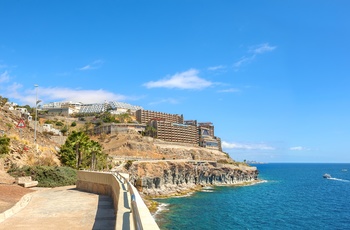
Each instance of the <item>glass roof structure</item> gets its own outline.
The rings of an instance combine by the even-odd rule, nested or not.
[[[102,113],[106,111],[107,111],[107,109],[117,110],[120,109],[130,109],[130,111],[135,111],[140,109],[144,109],[140,106],[137,106],[126,103],[114,101],[112,101],[107,103],[93,104],[85,104],[81,105],[81,109],[80,107],[79,113]]]

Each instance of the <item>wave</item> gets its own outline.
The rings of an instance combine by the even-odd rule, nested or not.
[[[212,190],[200,190],[203,192],[209,192],[210,193],[214,191]]]
[[[205,190],[214,190],[214,187],[208,186],[206,186],[201,189]]]
[[[275,182],[273,181],[263,180],[261,180],[259,181],[255,183],[257,184],[270,182]]]
[[[332,178],[328,178],[329,180],[333,180],[345,182],[350,182],[350,180],[348,180],[336,178],[330,177]]]
[[[170,208],[166,208],[170,205],[167,203],[160,203],[158,206],[156,211],[153,215],[154,218],[160,213],[164,211],[168,211],[169,209]]]

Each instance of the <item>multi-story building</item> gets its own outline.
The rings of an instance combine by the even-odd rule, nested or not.
[[[203,123],[198,123],[199,142],[199,146],[207,148],[216,149],[222,151],[221,144],[221,139],[215,136],[214,133],[214,127],[212,123],[210,122],[201,122]]]
[[[156,137],[162,140],[172,142],[187,143],[195,145],[198,145],[199,139],[197,126],[189,125],[174,123],[168,121],[162,120],[151,120],[148,124],[156,129],[156,134],[155,132]]]
[[[149,121],[154,120],[161,120],[168,121],[174,123],[183,124],[184,121],[183,116],[184,115],[171,114],[154,111],[147,110],[143,110],[141,109],[136,111],[136,120],[140,123],[147,124]]]
[[[48,111],[48,114],[53,115],[63,115],[65,116],[69,114],[78,113],[81,108],[82,104],[83,103],[68,101],[64,101],[66,102],[51,102],[47,104],[42,105],[41,108],[42,109]]]
[[[198,122],[198,127],[202,130],[201,133],[201,135],[204,135],[213,137],[215,136],[214,131],[214,127],[213,123],[209,122],[200,122],[199,124]]]

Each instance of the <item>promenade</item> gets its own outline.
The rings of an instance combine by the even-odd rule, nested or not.
[[[114,213],[113,202],[111,198],[107,196],[84,192],[75,189],[75,186],[67,186],[65,187],[61,187],[49,189],[47,188],[42,189],[38,188],[38,191],[29,194],[32,198],[25,207],[17,213],[3,221],[0,225],[0,230],[7,229],[17,230],[28,229],[38,230],[57,229],[78,229],[114,229],[116,217]]]

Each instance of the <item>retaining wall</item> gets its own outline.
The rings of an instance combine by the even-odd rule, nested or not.
[[[124,204],[129,203],[136,202],[136,210],[126,210],[130,213],[131,211],[133,216],[136,213],[138,213],[140,221],[130,221],[130,229],[158,230],[159,228],[139,194],[134,186],[131,185],[128,181],[128,175],[118,175],[118,179],[114,174],[107,172],[78,171],[77,178],[76,189],[99,194],[108,195],[113,199],[114,208],[116,215],[116,224],[115,229],[125,229],[125,223],[120,223],[124,221],[125,209]],[[130,190],[134,196],[134,200],[129,201],[130,193],[126,196],[125,192],[126,187]],[[141,228],[133,226],[141,226]],[[128,200],[123,200],[127,197]]]

